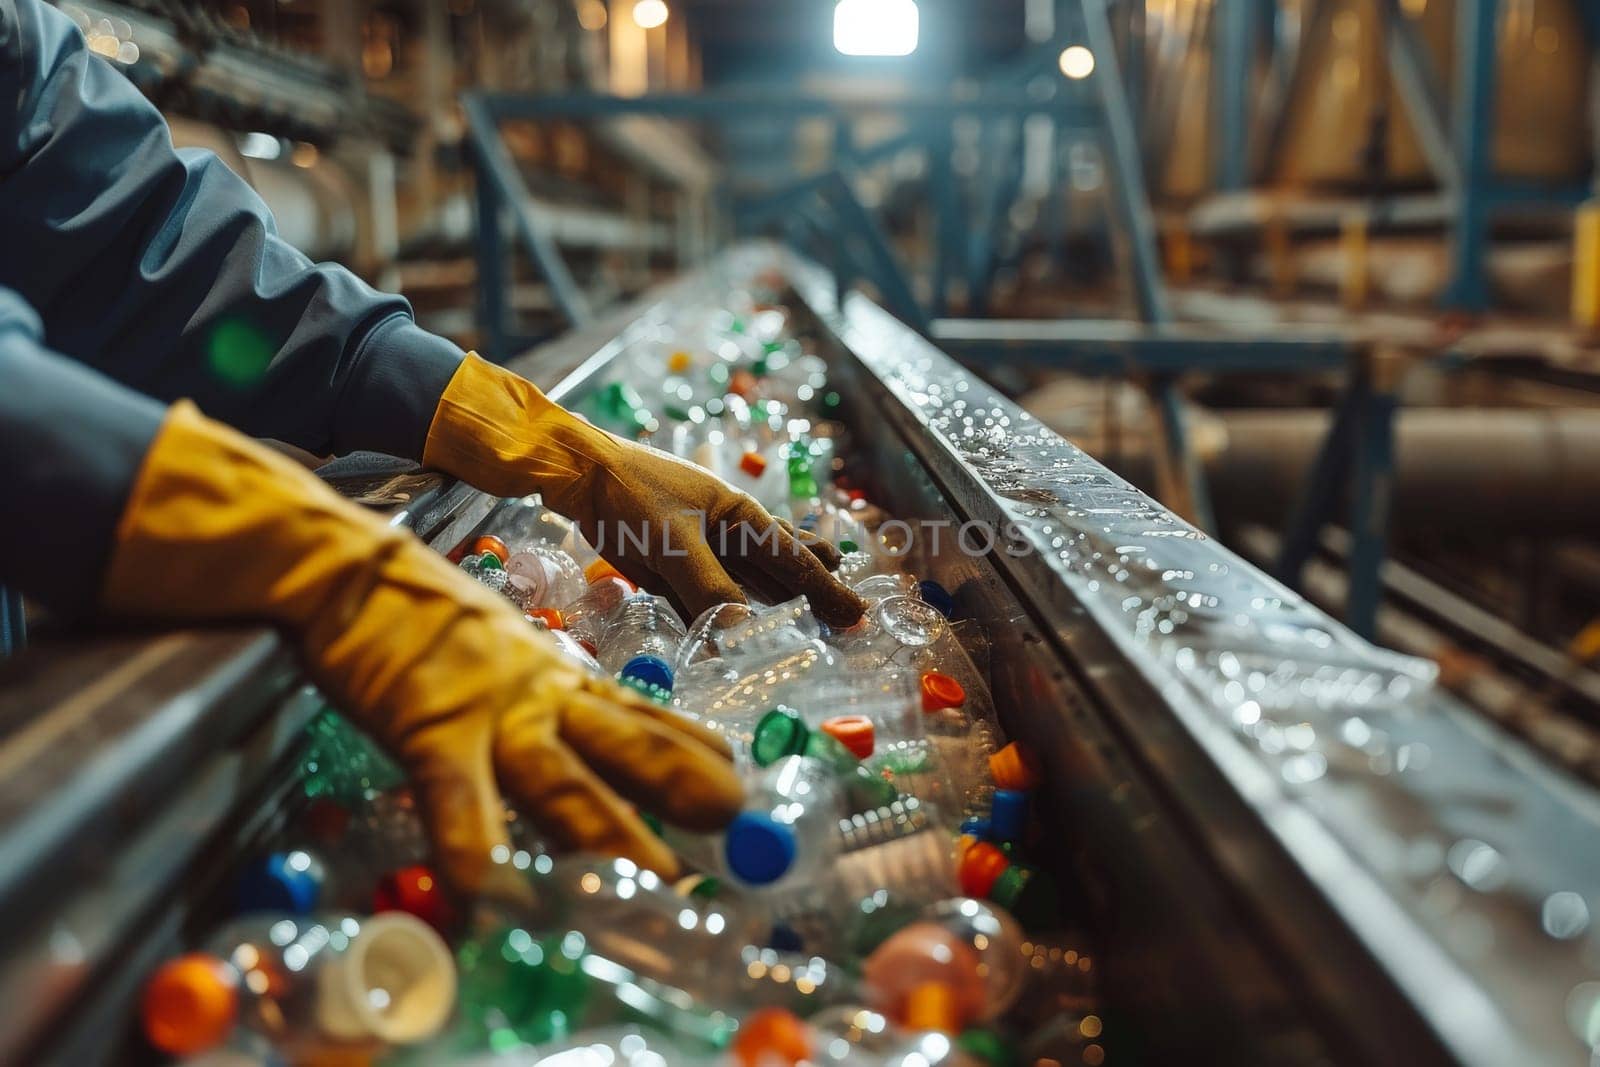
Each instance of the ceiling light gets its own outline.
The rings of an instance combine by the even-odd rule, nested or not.
[[[633,7],[632,16],[635,23],[640,27],[647,30],[659,27],[667,22],[669,15],[669,9],[664,0],[639,0]]]
[[[916,51],[919,34],[919,10],[914,0],[840,0],[835,9],[834,26],[834,44],[839,53],[854,56],[906,56]]]
[[[1061,52],[1059,59],[1060,70],[1067,78],[1078,80],[1088,77],[1095,68],[1095,60],[1093,54],[1088,48],[1080,45],[1072,45]]]

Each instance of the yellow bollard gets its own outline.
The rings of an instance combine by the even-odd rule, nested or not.
[[[1574,325],[1586,330],[1600,330],[1600,201],[1588,201],[1575,211],[1571,311]]]
[[[1341,297],[1345,307],[1353,310],[1363,308],[1367,301],[1369,289],[1368,229],[1366,216],[1359,212],[1351,212],[1342,218],[1340,242],[1343,255],[1343,271],[1341,279]]]

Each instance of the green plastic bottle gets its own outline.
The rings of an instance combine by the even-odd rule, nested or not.
[[[361,731],[332,709],[326,709],[307,726],[308,744],[301,761],[302,786],[307,797],[325,798],[347,806],[359,805],[374,795],[398,787],[406,780],[398,764]]]

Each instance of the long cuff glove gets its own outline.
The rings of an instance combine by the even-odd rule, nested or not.
[[[750,497],[691,463],[606,433],[559,407],[528,381],[469,353],[446,388],[429,431],[423,464],[450,473],[487,492],[509,497],[538,492],[551,507],[576,521],[584,532],[624,574],[641,586],[665,593],[691,616],[719,603],[744,601],[739,582],[775,603],[804,593],[818,617],[831,625],[847,626],[859,619],[864,605],[827,572],[839,562],[835,549],[814,540],[804,542]]]
[[[103,607],[119,617],[193,622],[256,619],[277,623],[293,639],[315,684],[397,755],[412,777],[436,849],[451,881],[471,892],[506,873],[490,864],[491,849],[507,841],[499,784],[534,822],[566,846],[624,855],[669,877],[677,871],[674,857],[622,797],[689,829],[714,830],[735,815],[743,796],[724,745],[708,732],[572,665],[500,598],[465,577],[413,537],[338,497],[309,473],[180,403],[172,408],[144,462],[121,520],[104,590]]]

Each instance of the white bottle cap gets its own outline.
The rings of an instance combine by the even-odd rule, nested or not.
[[[411,1045],[435,1036],[450,1018],[456,1001],[457,981],[455,962],[446,944],[432,928],[418,918],[403,912],[387,912],[360,920],[360,928],[345,952],[329,960],[317,986],[317,1015],[320,1028],[331,1037],[354,1042],[375,1039],[391,1045]]]

